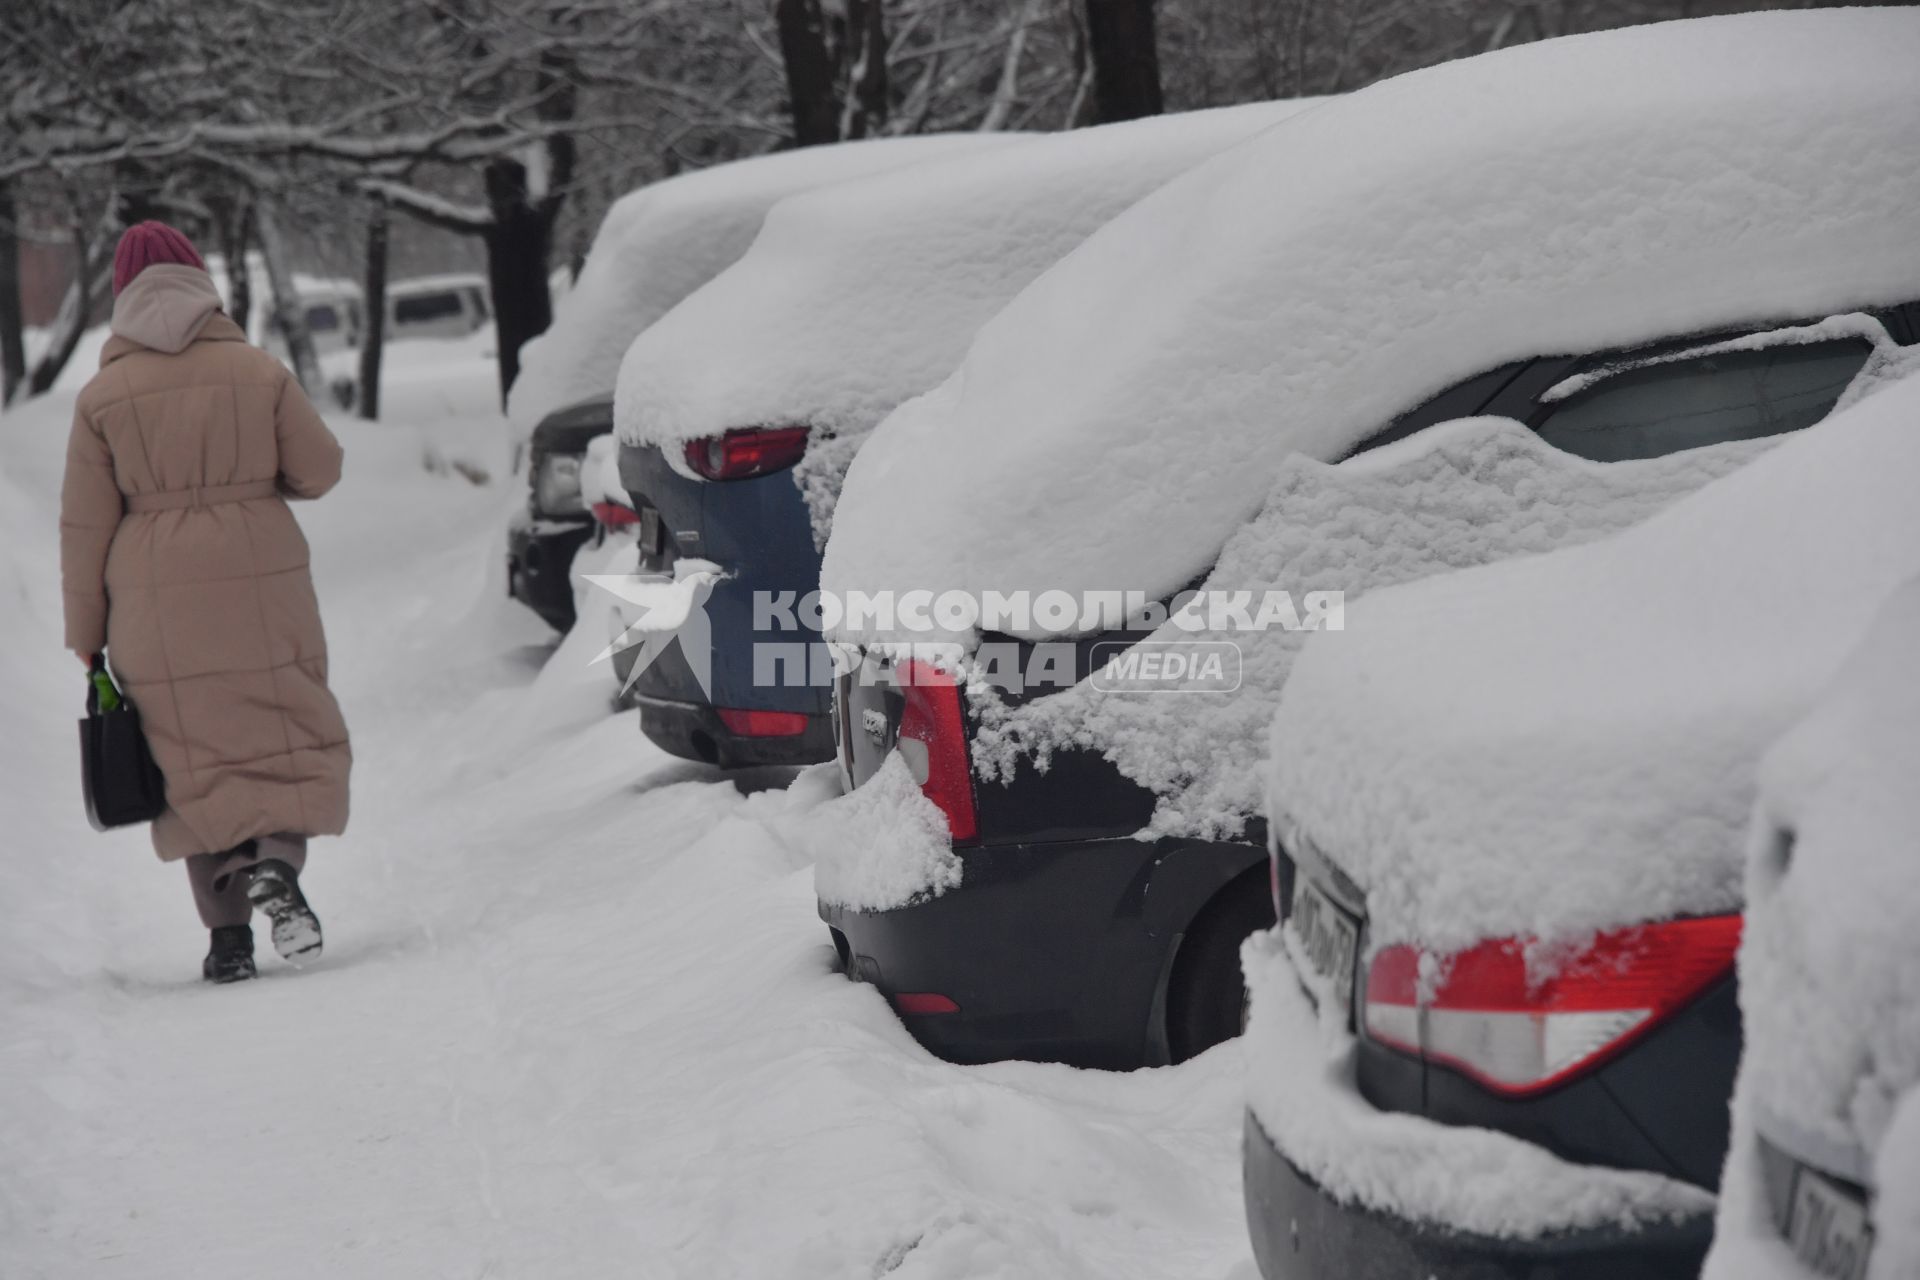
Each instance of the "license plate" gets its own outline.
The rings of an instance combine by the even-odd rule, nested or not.
[[[1302,876],[1297,888],[1291,922],[1305,950],[1309,962],[1318,974],[1330,983],[1344,1013],[1351,1015],[1353,981],[1357,960],[1359,932],[1357,922]]]
[[[663,522],[658,511],[650,507],[643,506],[640,511],[640,544],[643,554],[650,559],[658,557],[661,548]]]
[[[1798,1259],[1816,1275],[1843,1280],[1855,1280],[1864,1275],[1871,1237],[1865,1206],[1845,1191],[1809,1170],[1802,1169],[1796,1180],[1790,1226],[1790,1243]]]

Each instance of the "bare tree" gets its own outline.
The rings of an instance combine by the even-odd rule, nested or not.
[[[362,419],[378,420],[380,411],[380,382],[385,336],[389,231],[388,201],[376,194],[369,199],[363,295],[365,319],[361,340],[357,385],[356,411]]]
[[[0,406],[10,403],[26,379],[26,364],[24,346],[24,326],[20,291],[18,211],[13,183],[0,183]]]
[[[286,343],[294,372],[302,386],[311,394],[317,394],[323,381],[305,309],[301,306],[279,213],[271,203],[263,203],[256,208],[255,218],[262,254],[274,295],[273,324]]]
[[[521,346],[550,321],[546,281],[555,257],[578,261],[610,202],[644,181],[785,146],[944,130],[1053,128],[1254,99],[1349,90],[1398,71],[1526,40],[1701,10],[1788,5],[1801,0],[431,0],[422,6],[371,0],[11,0],[0,28],[0,184],[33,226],[68,225],[81,264],[43,357],[29,370],[13,316],[19,284],[0,274],[0,371],[30,393],[50,386],[105,289],[112,237],[129,218],[165,213],[226,251],[236,312],[249,310],[247,253],[272,239],[249,211],[269,211],[279,220],[278,287],[289,288],[305,228],[360,224],[370,194],[392,210],[484,244],[498,327],[501,389],[512,385]]]

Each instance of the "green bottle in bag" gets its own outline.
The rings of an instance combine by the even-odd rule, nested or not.
[[[89,673],[96,692],[98,709],[102,713],[114,711],[120,707],[122,698],[103,662],[96,662]]]

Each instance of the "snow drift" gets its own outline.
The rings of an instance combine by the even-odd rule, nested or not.
[[[1920,91],[1920,13],[1910,9],[1759,13],[1641,26],[1517,47],[1404,75],[1323,105],[1194,169],[1108,223],[985,324],[952,378],[889,416],[851,467],[822,573],[827,590],[1176,590],[1211,564],[1233,531],[1255,514],[1288,453],[1333,460],[1400,413],[1465,375],[1528,356],[1586,351],[1758,320],[1832,314],[1920,296],[1920,257],[1912,252],[1911,212],[1920,202],[1920,167],[1907,162]]]
[[[1267,809],[1279,822],[1291,818],[1366,892],[1375,942],[1414,942],[1443,952],[1515,932],[1568,941],[1598,929],[1679,915],[1737,910],[1743,900],[1740,856],[1759,754],[1808,706],[1891,588],[1920,570],[1920,509],[1912,501],[1911,478],[1920,466],[1920,379],[1906,379],[1789,438],[1756,461],[1619,535],[1583,546],[1423,580],[1376,593],[1347,606],[1345,632],[1319,634],[1300,652],[1272,728]]]
[[[522,350],[522,368],[508,399],[508,417],[516,440],[525,440],[548,411],[612,389],[622,356],[635,336],[747,251],[769,206],[789,194],[943,155],[1005,144],[1006,135],[954,134],[854,142],[749,158],[650,184],[620,199],[607,213],[576,283],[558,303],[552,326]]]

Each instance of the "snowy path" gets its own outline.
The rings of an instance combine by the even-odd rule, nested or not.
[[[604,671],[581,672],[571,646],[542,671],[553,645],[501,592],[495,562],[505,494],[422,469],[416,430],[344,424],[349,478],[330,500],[305,509],[341,694],[356,741],[354,820],[347,838],[318,843],[307,881],[329,931],[325,960],[300,974],[263,952],[261,982],[214,990],[198,982],[201,933],[180,871],[152,859],[142,831],[96,837],[81,819],[71,740],[83,685],[59,646],[54,507],[69,400],[55,397],[0,418],[0,1187],[0,1277],[562,1277],[1251,1278],[1238,1200],[1238,1046],[1178,1069],[1122,1076],[1022,1065],[960,1070],[917,1049],[873,992],[838,978],[812,905],[811,872],[778,837],[786,777],[754,779],[754,792],[659,754],[604,706]]]

